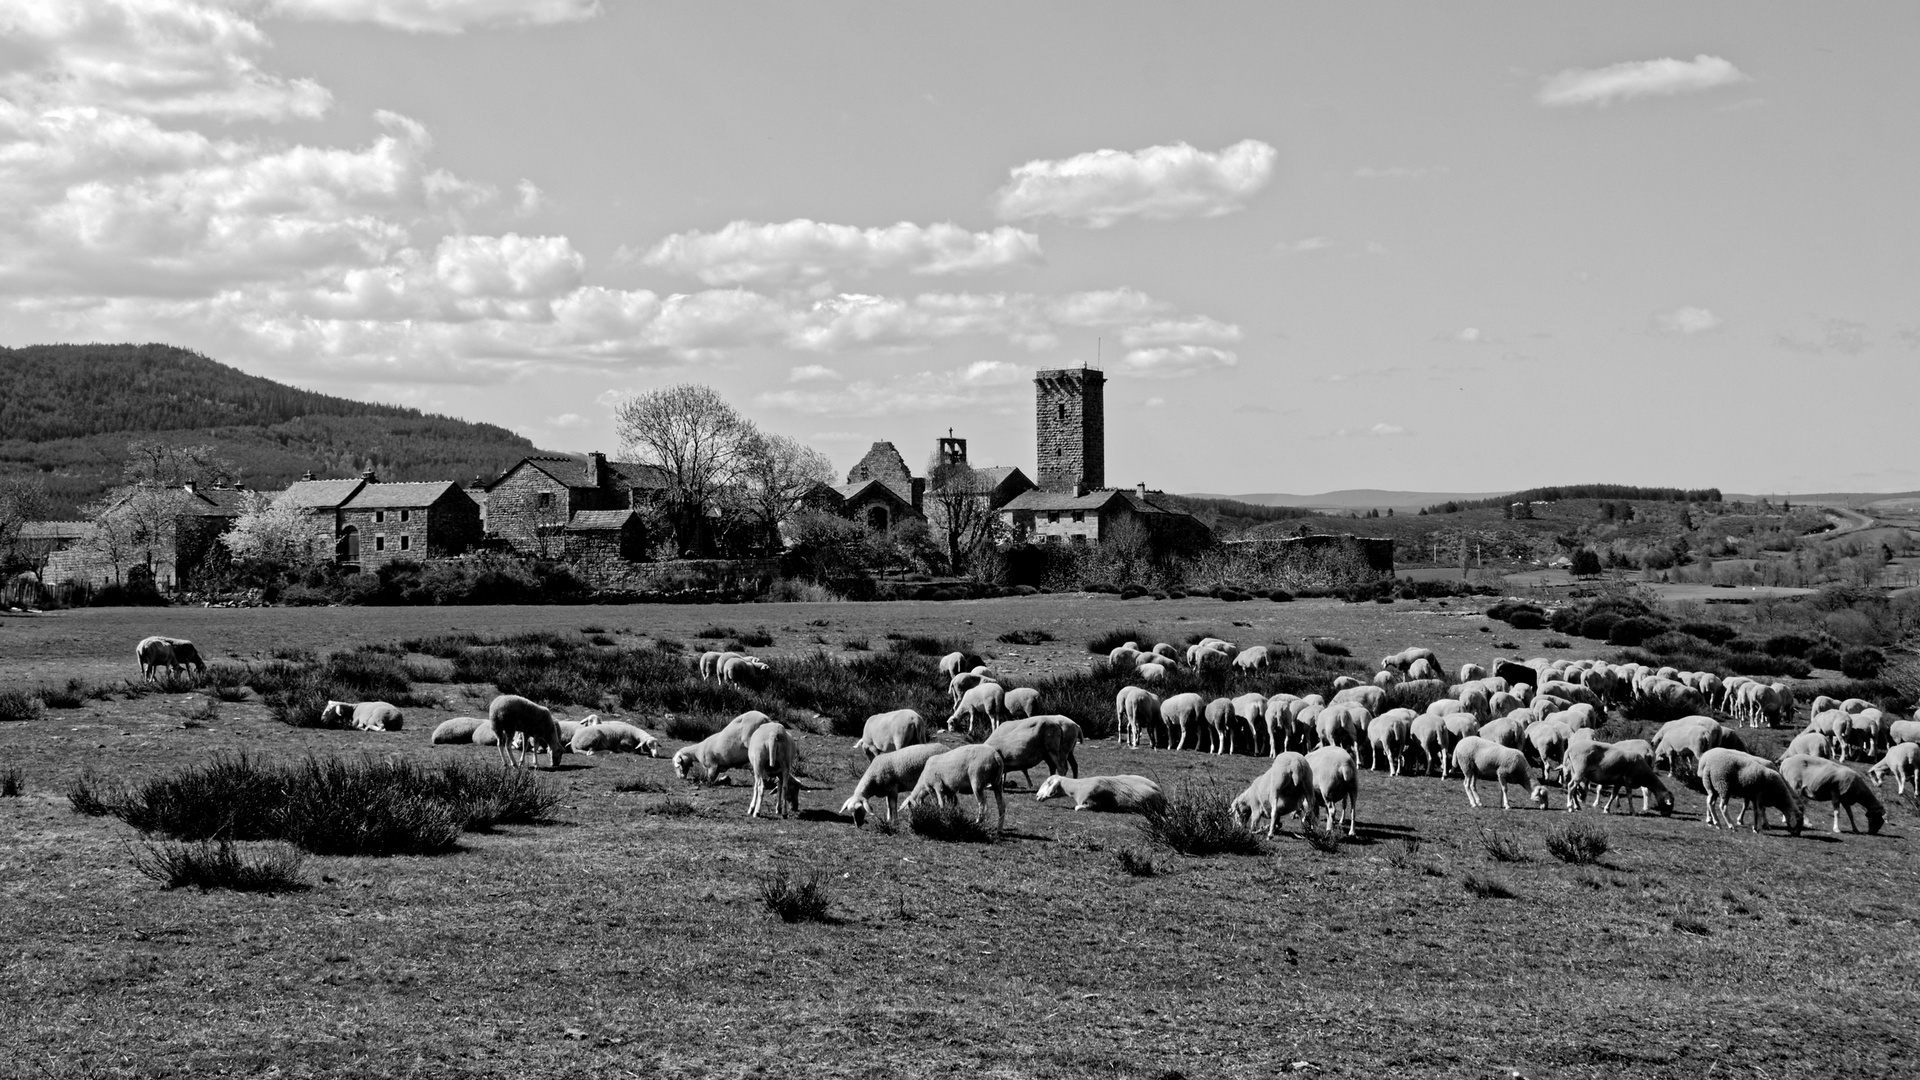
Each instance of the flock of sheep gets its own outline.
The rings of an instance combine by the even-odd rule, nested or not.
[[[1857,833],[1856,806],[1877,834],[1886,816],[1875,790],[1891,774],[1900,792],[1920,781],[1920,720],[1895,720],[1863,700],[1813,699],[1807,725],[1777,762],[1747,752],[1738,730],[1704,713],[1711,706],[1750,726],[1790,722],[1798,709],[1792,690],[1783,684],[1595,660],[1496,660],[1491,671],[1469,662],[1449,684],[1432,649],[1413,647],[1382,659],[1380,672],[1367,682],[1345,675],[1333,681],[1331,696],[1253,693],[1207,700],[1195,692],[1158,697],[1148,688],[1181,664],[1258,671],[1272,662],[1270,650],[1208,637],[1180,653],[1163,643],[1145,651],[1129,641],[1107,657],[1142,684],[1121,687],[1115,701],[1116,743],[1124,747],[1272,756],[1271,767],[1230,803],[1235,818],[1251,829],[1264,817],[1270,837],[1286,815],[1355,833],[1360,770],[1460,778],[1470,807],[1485,805],[1481,784],[1497,787],[1503,809],[1512,809],[1509,787],[1540,808],[1551,806],[1548,782],[1561,785],[1567,812],[1587,804],[1607,813],[1624,796],[1627,810],[1673,812],[1674,798],[1660,775],[1696,778],[1707,797],[1706,822],[1733,828],[1751,813],[1756,833],[1774,810],[1797,835],[1808,801],[1831,804],[1836,833],[1843,813]],[[1144,813],[1166,804],[1157,782],[1140,774],[1080,777],[1076,751],[1083,729],[1069,716],[1045,713],[1034,688],[1010,688],[976,657],[956,651],[939,662],[953,707],[944,727],[976,741],[942,744],[923,715],[907,708],[871,716],[856,746],[870,762],[839,811],[862,826],[882,799],[886,821],[918,803],[977,798],[984,827],[990,795],[1004,830],[1006,776],[1045,764],[1051,774],[1036,790],[1036,799],[1073,798],[1075,809]],[[660,754],[657,739],[637,726],[592,715],[572,723],[522,696],[496,696],[486,716],[454,718],[435,727],[431,742],[497,746],[503,767],[546,753],[551,769],[565,752]],[[794,733],[762,712],[748,711],[672,758],[677,775],[688,782],[713,783],[737,767],[753,775],[748,815],[761,816],[769,792],[781,817],[800,806]],[[1595,736],[1611,704],[1648,699],[1690,714],[1661,726],[1652,738],[1602,742]],[[329,702],[325,715],[345,726],[384,732],[402,729],[401,710],[385,702]],[[767,675],[764,661],[738,653],[708,652],[696,661],[701,677],[745,684]],[[136,650],[144,671],[200,663],[190,641],[149,637]],[[1385,706],[1394,687],[1433,698],[1423,712]],[[1865,778],[1844,763],[1851,758],[1874,761]],[[1737,818],[1727,814],[1730,798],[1744,802]]]

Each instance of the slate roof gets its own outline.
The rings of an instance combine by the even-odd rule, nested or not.
[[[1148,514],[1177,514],[1185,512],[1162,508],[1141,497],[1133,489],[1099,489],[1079,496],[1066,492],[1050,492],[1036,489],[1022,493],[1000,508],[1002,512],[1021,511],[1096,511],[1104,509],[1117,500],[1124,503],[1137,513]]]
[[[460,487],[450,480],[429,482],[369,483],[343,505],[342,509],[353,510],[401,508],[411,509],[428,507],[450,492],[459,493]]]
[[[912,506],[910,498],[902,495],[894,485],[880,479],[872,479],[844,485],[835,485],[831,488],[842,497],[843,501],[850,502],[862,497],[870,491],[881,493],[911,510]]]
[[[579,489],[589,489],[594,486],[584,482],[587,460],[586,455],[534,455],[523,459],[503,472],[484,488],[490,490],[524,464],[537,469],[562,486]],[[663,470],[643,463],[610,461],[606,462],[610,471],[629,487],[647,489],[664,489],[671,486]]]
[[[206,517],[236,517],[243,512],[245,499],[249,491],[243,488],[219,487],[203,489],[196,488],[181,509],[180,513]],[[278,495],[273,492],[261,492],[267,495]]]
[[[632,510],[603,510],[599,511],[577,511],[565,527],[569,531],[618,531],[637,516]]]
[[[275,498],[274,505],[310,510],[335,509],[347,502],[366,483],[362,478],[347,479],[299,481],[292,484]]]
[[[62,521],[30,521],[22,524],[18,536],[22,541],[50,541],[79,539],[85,536],[92,523],[82,520]]]

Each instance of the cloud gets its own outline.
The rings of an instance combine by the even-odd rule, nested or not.
[[[1141,377],[1156,378],[1178,378],[1237,365],[1238,357],[1234,352],[1203,345],[1177,345],[1132,350],[1123,357],[1121,372]]]
[[[1267,143],[1248,139],[1212,154],[1181,143],[1129,152],[1104,149],[1059,160],[1035,160],[1010,170],[1010,182],[995,195],[995,209],[1003,221],[1050,217],[1092,228],[1103,228],[1130,217],[1158,220],[1194,217],[1215,217],[1236,211],[1271,181],[1277,151]]]
[[[866,276],[876,271],[897,270],[928,276],[980,273],[1041,262],[1038,236],[1006,225],[987,232],[971,232],[948,222],[924,226],[902,222],[886,228],[866,228],[797,219],[776,225],[734,220],[715,233],[685,232],[658,241],[640,260],[657,269],[692,275],[709,284],[780,284]]]
[[[1398,425],[1382,422],[1367,428],[1344,428],[1333,431],[1331,435],[1338,438],[1380,438],[1400,436],[1407,433],[1407,429]]]
[[[576,413],[570,412],[547,418],[546,422],[549,427],[557,429],[570,430],[584,428],[591,425],[591,421]]]
[[[1354,177],[1362,179],[1414,179],[1434,175],[1444,175],[1450,172],[1450,168],[1444,165],[1430,166],[1397,166],[1361,166],[1355,170]]]
[[[575,21],[593,17],[599,10],[598,0],[267,0],[265,7],[270,14],[292,18],[319,21],[372,23],[414,32],[458,33],[470,28],[539,25]]]
[[[1009,362],[987,360],[974,362],[965,369],[961,376],[962,381],[968,384],[983,386],[1002,386],[1019,384],[1025,381],[1023,368]]]
[[[1568,69],[1546,80],[1538,96],[1539,103],[1551,107],[1590,105],[1605,107],[1615,102],[1650,96],[1663,96],[1708,89],[1750,81],[1749,77],[1723,58],[1702,54],[1689,61],[1664,58],[1655,60],[1623,63],[1597,69]]]
[[[1451,333],[1442,335],[1435,340],[1471,345],[1484,343],[1490,340],[1480,328],[1467,327]]]
[[[1657,313],[1653,316],[1654,325],[1662,332],[1690,336],[1719,329],[1724,323],[1723,319],[1706,308],[1683,306],[1670,311]]]
[[[1239,341],[1244,336],[1238,325],[1226,324],[1205,316],[1171,320],[1158,320],[1123,328],[1120,335],[1123,346],[1129,348],[1178,343],[1204,343],[1221,344]]]
[[[1805,338],[1789,333],[1777,334],[1775,340],[1777,346],[1788,350],[1810,354],[1837,353],[1848,356],[1858,356],[1871,346],[1864,324],[1840,319],[1828,319],[1817,337]]]
[[[823,365],[812,364],[790,368],[789,381],[794,382],[829,380],[837,380],[842,378],[839,372]]]
[[[1330,238],[1322,236],[1315,236],[1292,241],[1281,241],[1276,247],[1276,252],[1283,254],[1309,254],[1326,250],[1334,246],[1334,241]]]

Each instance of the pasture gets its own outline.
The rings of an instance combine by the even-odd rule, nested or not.
[[[561,797],[548,822],[467,834],[450,855],[307,858],[307,890],[276,895],[163,889],[133,869],[141,835],[113,819],[76,816],[64,794],[84,771],[114,781],[171,773],[228,750],[286,763],[317,754],[492,762],[492,748],[428,746],[436,721],[484,708],[491,686],[432,682],[397,734],[295,729],[274,722],[258,698],[214,703],[200,692],[114,697],[0,726],[0,765],[21,770],[24,796],[0,799],[0,1007],[0,1076],[743,1076],[1238,1077],[1303,1076],[1902,1076],[1920,1049],[1911,1018],[1920,1007],[1920,813],[1884,788],[1890,816],[1880,836],[1833,834],[1817,805],[1802,836],[1708,830],[1699,792],[1677,786],[1673,818],[1561,811],[1469,809],[1457,780],[1361,773],[1359,837],[1324,853],[1301,839],[1296,821],[1257,854],[1185,858],[1146,844],[1135,819],[1037,802],[1017,777],[1008,792],[1008,834],[988,845],[855,828],[835,813],[865,764],[846,737],[801,734],[805,791],[799,818],[747,820],[747,786],[690,787],[663,758],[569,756],[547,780]],[[1409,643],[1433,647],[1450,667],[1500,651],[1539,656],[1544,633],[1491,625],[1470,605],[1151,601],[1045,596],[976,602],[693,607],[91,610],[0,622],[0,686],[136,677],[131,642],[156,631],[195,639],[213,662],[449,633],[541,630],[703,646],[702,629],[768,630],[770,656],[883,649],[887,632],[967,638],[1016,684],[1086,666],[1089,636],[1136,623],[1167,636],[1208,631],[1246,643],[1340,640],[1362,670]],[[1117,749],[1111,738],[1079,748],[1081,774],[1136,773],[1233,795],[1266,767],[1265,758]],[[819,877],[829,921],[788,924],[767,912],[759,891],[777,870]],[[1604,828],[1610,848],[1594,866],[1562,864],[1545,843],[1570,817]],[[997,637],[1039,629],[1055,640],[1015,646]],[[622,715],[660,733],[661,716]]]

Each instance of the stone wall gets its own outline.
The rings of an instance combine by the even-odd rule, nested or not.
[[[1049,491],[1086,491],[1104,488],[1104,374],[1092,368],[1041,370],[1035,375],[1037,480],[1039,488]]]

